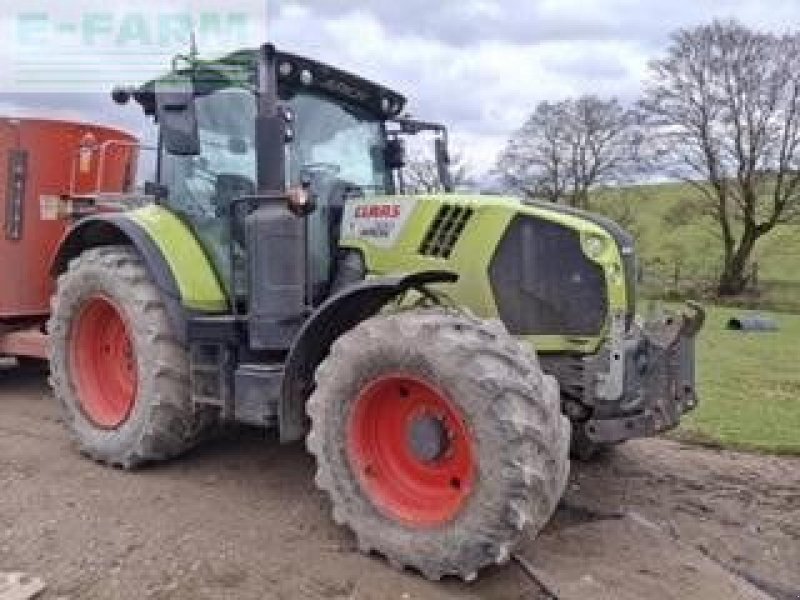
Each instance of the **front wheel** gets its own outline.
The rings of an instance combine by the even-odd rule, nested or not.
[[[83,453],[98,461],[125,468],[176,456],[191,447],[211,423],[211,415],[193,412],[190,398],[187,352],[175,337],[161,297],[141,259],[131,247],[108,246],[88,250],[72,261],[67,272],[60,277],[48,326],[51,339],[51,385],[64,410],[66,422]]]
[[[378,316],[364,322],[337,340],[317,373],[317,386],[307,406],[313,424],[306,444],[318,463],[316,482],[331,498],[335,520],[352,528],[362,551],[383,553],[394,566],[414,568],[432,580],[453,574],[471,581],[483,566],[507,562],[524,529],[537,533],[550,518],[565,487],[568,470],[569,422],[560,413],[559,390],[554,379],[543,374],[534,355],[498,325],[444,310],[421,310]]]

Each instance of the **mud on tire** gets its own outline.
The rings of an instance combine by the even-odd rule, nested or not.
[[[51,339],[51,386],[63,409],[67,426],[83,453],[98,461],[122,468],[132,468],[148,462],[164,460],[180,454],[195,445],[213,425],[215,415],[210,412],[193,413],[190,398],[187,352],[174,335],[161,297],[141,259],[132,248],[125,246],[106,246],[88,250],[70,262],[69,268],[59,279],[48,328]],[[136,378],[135,397],[125,418],[113,426],[100,426],[89,417],[78,391],[74,348],[72,339],[79,316],[93,297],[107,299],[117,310],[126,327],[134,357],[131,366]]]
[[[471,581],[483,566],[506,563],[524,531],[536,534],[550,518],[564,490],[568,474],[569,422],[561,413],[558,387],[555,379],[542,373],[534,353],[507,333],[500,322],[487,322],[452,311],[429,309],[377,316],[362,323],[336,341],[327,359],[317,369],[316,388],[306,407],[312,423],[306,446],[317,460],[316,484],[330,496],[335,522],[351,527],[362,551],[382,554],[396,567],[412,567],[431,580],[453,574]],[[385,509],[364,486],[358,462],[352,459],[352,440],[348,433],[357,403],[371,383],[395,372],[421,380],[442,391],[462,416],[471,441],[475,472],[470,492],[452,517],[435,524],[412,523]]]

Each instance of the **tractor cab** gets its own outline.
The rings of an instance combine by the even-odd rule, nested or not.
[[[239,302],[246,296],[244,221],[259,194],[283,195],[297,213],[303,211],[307,254],[307,299],[310,306],[318,305],[331,291],[338,273],[337,251],[344,206],[348,199],[390,195],[404,192],[405,137],[427,131],[434,132],[437,163],[443,189],[449,189],[447,133],[443,126],[401,117],[406,98],[387,88],[324,64],[265,46],[259,51],[240,51],[212,62],[179,56],[171,73],[134,91],[115,90],[115,99],[124,102],[132,95],[159,124],[160,137],[156,191],[160,201],[189,223],[208,253],[233,302]]]

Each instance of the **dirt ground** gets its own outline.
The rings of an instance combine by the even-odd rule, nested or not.
[[[432,585],[413,574],[394,571],[382,560],[357,554],[350,534],[333,524],[325,498],[312,487],[313,465],[301,445],[284,447],[257,431],[241,431],[208,444],[180,460],[131,474],[103,468],[79,456],[68,441],[44,378],[0,370],[0,571],[23,571],[47,580],[45,599],[156,598],[196,599],[227,598],[413,599],[460,598],[533,599],[550,597],[518,562],[485,571],[474,585],[451,580]],[[703,556],[779,599],[796,598],[800,587],[800,461],[698,449],[659,439],[627,444],[594,465],[574,465],[569,491],[556,517],[539,542],[525,542],[522,553],[536,563],[538,547],[552,546],[576,526],[618,519],[623,513],[652,524],[687,552]],[[612,549],[626,547],[602,536],[584,544],[573,544],[574,566],[598,561],[624,575],[626,567]],[[636,577],[658,571],[637,566]],[[669,597],[650,593],[648,600]]]

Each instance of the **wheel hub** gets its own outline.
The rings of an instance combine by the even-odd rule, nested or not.
[[[443,456],[448,448],[448,432],[444,420],[432,415],[422,415],[412,420],[408,432],[408,443],[414,457],[422,463],[431,463]]]
[[[472,437],[457,405],[439,389],[418,377],[402,374],[378,377],[363,388],[354,403],[347,426],[347,454],[350,465],[366,496],[385,515],[415,527],[435,527],[450,521],[458,514],[472,489],[476,470]]]

